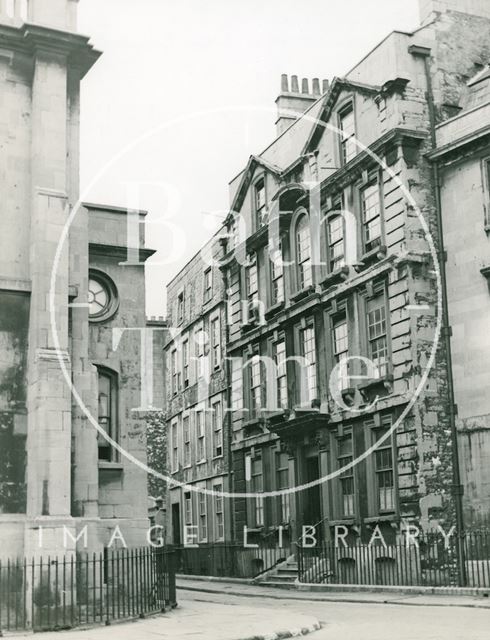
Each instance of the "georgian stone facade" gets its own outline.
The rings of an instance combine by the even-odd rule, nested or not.
[[[482,222],[480,167],[486,171],[484,140],[474,159],[468,151],[464,170],[450,160],[438,175],[433,166],[452,151],[444,146],[445,131],[460,125],[461,145],[467,144],[468,120],[475,128],[487,106],[456,116],[467,105],[468,82],[489,58],[490,17],[485,2],[464,2],[421,2],[422,27],[413,33],[393,32],[343,78],[311,83],[283,76],[278,104],[278,138],[260,154],[251,157],[243,171],[230,182],[230,211],[221,234],[223,251],[221,262],[226,291],[226,347],[229,394],[230,489],[236,493],[256,493],[255,497],[235,497],[232,502],[232,534],[240,543],[245,526],[251,543],[297,540],[304,525],[316,525],[316,538],[331,539],[340,525],[348,540],[368,540],[378,530],[388,542],[399,540],[407,526],[416,525],[426,530],[462,525],[463,513],[488,513],[487,443],[485,433],[484,356],[475,345],[470,363],[466,358],[469,332],[476,340],[483,319],[462,308],[473,286],[478,308],[487,308],[484,228],[472,226],[466,231],[478,252],[478,269],[462,273],[459,265],[468,252],[459,245],[454,194],[471,190],[472,216]],[[204,265],[195,258],[172,283],[168,294],[173,325],[178,317],[180,290],[203,278]],[[176,393],[170,402],[170,418],[181,415],[185,394]],[[178,471],[179,479],[197,481],[193,460],[186,471]],[[260,498],[260,494],[307,485],[306,489]],[[458,320],[458,332],[453,332],[454,370],[450,354],[452,317]],[[477,366],[481,383],[474,386],[469,365]],[[475,416],[473,399],[477,397],[481,415]],[[192,304],[194,323],[201,314]]]
[[[219,234],[215,235],[167,286],[167,298],[169,339],[165,347],[167,444],[169,474],[175,484],[170,484],[167,514],[169,518],[168,539],[175,544],[221,542],[230,540],[232,510],[228,499],[220,494],[229,491],[229,461],[228,366],[225,358],[227,332],[225,306],[225,286],[219,266],[222,250]]]

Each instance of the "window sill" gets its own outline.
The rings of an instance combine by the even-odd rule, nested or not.
[[[258,319],[251,321],[244,323],[241,327],[241,331],[242,335],[248,333],[253,330],[259,327],[260,323]]]
[[[366,382],[359,385],[358,389],[363,397],[364,400],[368,402],[372,401],[372,394],[379,390],[385,390],[389,394],[393,392],[393,386],[394,378],[393,374],[387,374],[379,378],[372,379]]]
[[[111,462],[99,460],[98,463],[98,468],[100,469],[118,471],[123,471],[123,464],[120,462]]]
[[[361,258],[359,263],[355,267],[357,272],[363,271],[371,265],[384,259],[387,255],[387,247],[384,245],[380,245],[363,254]]]
[[[363,519],[366,524],[374,524],[382,522],[398,522],[400,518],[394,513],[384,513],[377,516],[372,516]]]
[[[309,286],[302,289],[291,296],[291,300],[294,302],[298,302],[298,301],[302,300],[310,295],[315,292],[315,286],[313,285],[309,285]]]
[[[356,517],[348,517],[348,518],[336,520],[332,520],[328,522],[329,527],[330,526],[355,526],[357,522],[355,518]]]
[[[265,529],[264,526],[261,526],[257,527],[247,528],[247,534],[251,534],[250,533],[254,534],[258,534],[263,533]]]
[[[265,318],[266,320],[270,320],[276,315],[283,309],[284,309],[285,303],[286,302],[282,301],[274,304],[267,309],[265,313]]]
[[[185,470],[192,468],[192,464],[188,464],[184,466],[183,465],[182,469]]]
[[[206,464],[207,460],[205,459],[203,459],[201,460],[197,462],[196,461],[196,466],[200,466],[204,464]]]
[[[350,271],[348,266],[344,266],[328,274],[320,283],[323,290],[327,289],[338,284],[340,284],[346,280],[348,276]]]
[[[219,460],[224,458],[223,454],[219,454],[221,455],[213,456],[212,460],[214,461],[215,460]]]

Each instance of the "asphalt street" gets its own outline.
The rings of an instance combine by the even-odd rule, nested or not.
[[[183,607],[186,602],[207,602],[210,609],[214,606],[247,607],[256,606],[270,611],[272,618],[281,617],[281,612],[296,613],[317,618],[322,623],[322,629],[309,635],[314,640],[403,640],[490,640],[490,609],[469,608],[457,606],[445,607],[425,605],[408,606],[393,604],[326,602],[286,599],[256,598],[251,603],[251,598],[214,593],[207,593],[188,591],[181,587],[179,592]]]

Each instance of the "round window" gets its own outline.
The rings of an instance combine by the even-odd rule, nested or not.
[[[116,287],[112,281],[106,274],[90,272],[88,286],[88,296],[89,314],[90,320],[106,320],[112,316],[117,311],[118,303]]]
[[[109,302],[109,293],[105,287],[98,281],[90,278],[88,288],[88,294],[89,310],[90,316],[94,316],[99,315],[106,310]]]

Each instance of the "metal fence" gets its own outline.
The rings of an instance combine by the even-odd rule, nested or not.
[[[356,544],[350,545],[327,543],[321,543],[311,548],[297,545],[298,578],[300,582],[346,585],[388,585],[411,586],[490,588],[490,532],[478,532],[476,533],[454,534],[447,538],[441,535],[433,535],[411,539],[403,539],[395,544],[381,544],[378,539],[372,544]]]
[[[109,624],[114,620],[137,617],[162,611],[176,605],[174,554],[164,549],[143,548],[131,550],[105,551],[99,554],[87,555],[78,554],[60,558],[42,558],[36,561],[10,560],[0,562],[0,632],[31,629],[37,631],[58,630],[99,623]]]
[[[253,578],[273,568],[280,563],[286,560],[293,552],[286,548],[275,546],[244,547],[243,545],[231,543],[201,544],[195,547],[188,546],[174,547],[176,554],[176,572],[186,575],[201,575],[220,577],[247,578]]]

